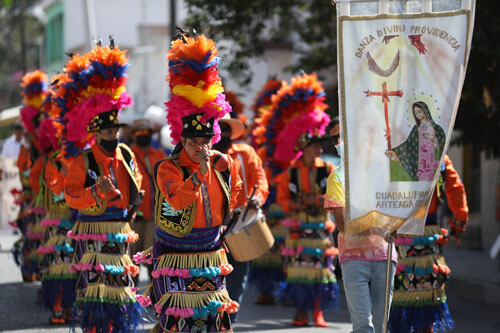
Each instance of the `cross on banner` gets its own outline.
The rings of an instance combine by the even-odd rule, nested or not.
[[[402,90],[392,91],[388,91],[386,82],[383,82],[382,87],[382,92],[373,92],[369,90],[365,91],[366,97],[377,96],[381,96],[384,104],[385,121],[386,125],[385,136],[387,140],[388,150],[392,150],[391,143],[391,139],[389,122],[388,115],[388,108],[389,96],[395,96],[402,97],[403,95]]]

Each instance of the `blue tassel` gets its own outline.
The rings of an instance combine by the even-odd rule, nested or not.
[[[389,331],[393,333],[402,332],[421,332],[432,327],[435,333],[443,333],[454,328],[454,324],[446,302],[438,305],[410,307],[391,306],[390,316],[388,326]]]
[[[259,292],[263,295],[273,295],[278,289],[280,284],[285,280],[285,276],[281,267],[277,268],[269,268],[251,267],[249,275],[249,282],[256,287]]]
[[[111,333],[110,324],[112,327],[112,333],[122,333],[136,331],[142,319],[141,312],[142,308],[138,302],[123,305],[106,303],[107,302],[83,302],[75,307],[73,313],[74,315],[71,327],[74,332],[75,328],[75,315],[77,315],[78,322],[83,331],[91,330],[95,327],[97,332],[102,332]]]
[[[329,282],[331,283],[316,283],[308,284],[296,282],[292,282],[287,284],[287,285],[282,292],[281,297],[281,301],[291,301],[297,309],[306,312],[313,311],[315,306],[315,300],[319,298],[320,300],[320,307],[321,311],[338,308],[338,295],[339,291],[337,283]]]
[[[46,310],[52,310],[54,306],[55,300],[58,295],[61,291],[62,286],[62,307],[65,309],[74,307],[72,306],[76,298],[75,283],[76,285],[76,278],[73,279],[45,279],[42,281],[42,285],[39,296],[39,304],[43,306]]]

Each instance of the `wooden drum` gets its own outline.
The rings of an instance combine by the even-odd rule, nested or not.
[[[244,221],[242,221],[242,215],[241,215],[234,228],[228,236],[225,241],[235,261],[244,262],[255,259],[269,250],[274,245],[274,238],[265,220],[265,217],[262,211],[263,210],[249,209],[246,217]]]

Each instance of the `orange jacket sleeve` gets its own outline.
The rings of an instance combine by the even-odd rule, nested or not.
[[[27,170],[31,167],[30,162],[30,155],[28,147],[27,149],[23,144],[20,149],[17,162],[17,166],[20,172],[26,171]]]
[[[45,168],[44,179],[45,177],[45,182],[48,187],[52,192],[56,194],[60,194],[64,189],[64,176],[62,172],[58,170],[56,166],[50,161],[48,161]]]
[[[230,156],[227,156],[229,160],[229,169],[231,176],[231,193],[230,208],[231,212],[235,207],[236,209],[238,202],[238,196],[240,192],[242,189],[243,183],[239,175],[239,172],[238,167],[234,161]]]
[[[261,206],[265,203],[269,194],[269,188],[266,175],[264,170],[262,166],[262,161],[260,157],[256,153],[254,149],[250,146],[248,146],[247,153],[247,166],[248,172],[250,176],[250,183],[252,186],[256,183],[257,187],[255,194],[259,199]],[[251,194],[252,188],[249,188],[249,195]]]
[[[468,214],[469,210],[467,205],[467,201],[465,189],[463,184],[449,157],[446,154],[445,159],[445,169],[446,167],[445,176],[445,192],[448,200],[448,204],[450,209],[454,214],[455,219],[460,221],[467,222],[468,220]]]
[[[29,179],[30,186],[32,190],[35,194],[39,193],[41,189],[40,178],[42,174],[44,166],[44,159],[41,155],[35,162],[32,167],[30,172]]]
[[[96,205],[96,197],[104,198],[104,194],[95,185],[85,188],[84,186],[86,177],[83,157],[80,153],[72,162],[64,179],[64,189],[66,201],[71,208],[78,209],[86,209],[92,206]]]
[[[277,197],[277,201],[280,205],[285,213],[289,213],[291,204],[290,196],[289,187],[290,180],[289,169],[286,169],[281,175],[278,180]]]
[[[168,203],[176,210],[181,210],[183,209],[197,200],[199,196],[199,188],[205,179],[205,175],[202,174],[198,169],[189,177],[184,182],[181,171],[170,160],[166,160],[158,166],[157,177],[156,182],[157,180],[158,187]]]

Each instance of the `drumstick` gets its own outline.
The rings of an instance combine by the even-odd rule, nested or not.
[[[249,198],[248,199],[247,205],[244,212],[242,219],[242,221],[244,221],[248,212],[249,208],[249,203],[250,201],[253,197],[257,188],[257,184],[255,184],[253,188],[252,192]]]

